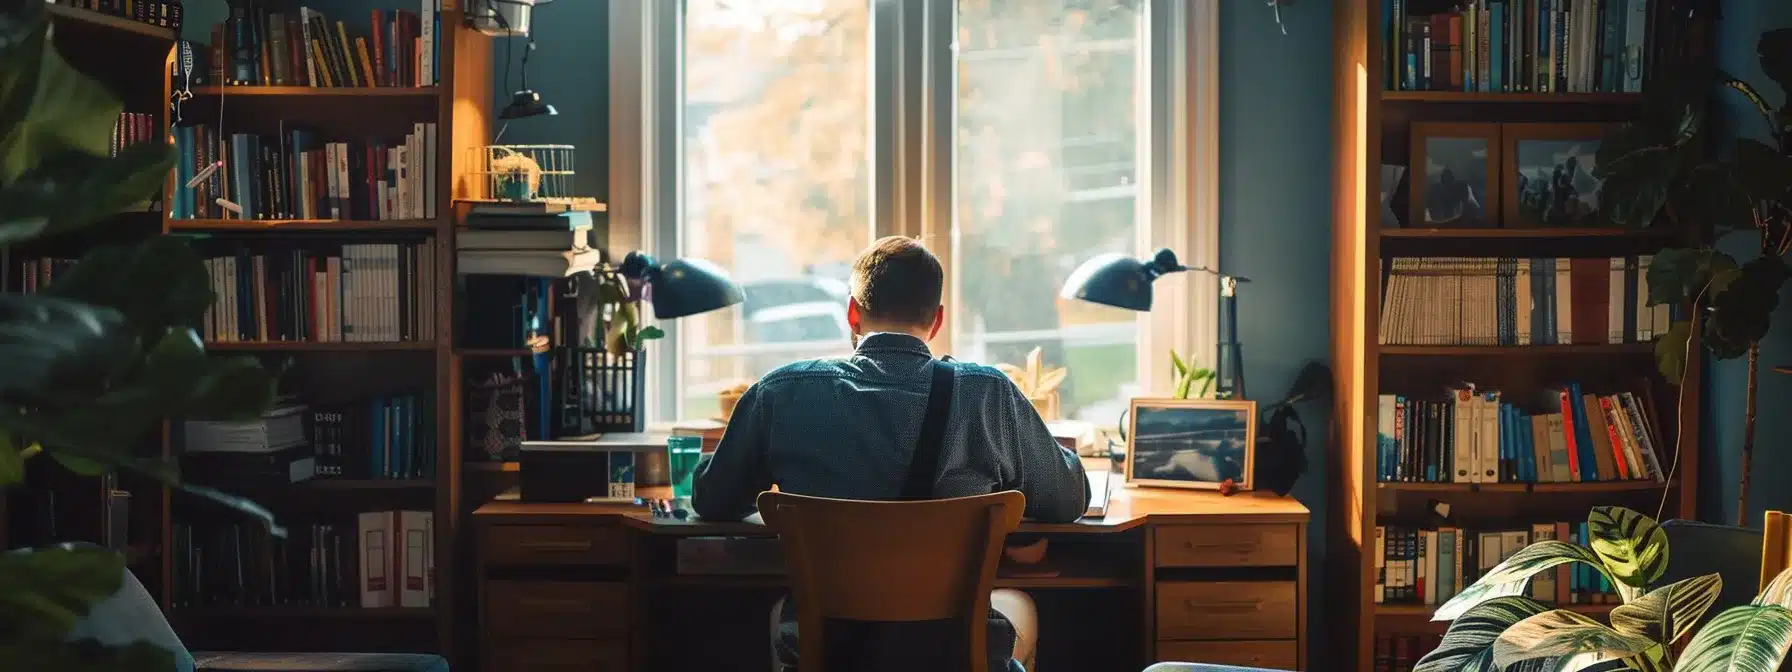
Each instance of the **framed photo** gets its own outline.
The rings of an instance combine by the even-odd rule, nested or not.
[[[1612,125],[1593,123],[1514,123],[1502,125],[1502,152],[1504,160],[1503,222],[1511,228],[1610,228],[1599,217],[1601,182],[1593,177],[1597,153],[1604,135],[1612,129]]]
[[[1223,481],[1231,479],[1239,490],[1251,490],[1256,433],[1256,405],[1254,401],[1159,399],[1134,398],[1131,403],[1127,438],[1126,483],[1132,485],[1219,490]]]
[[[1497,226],[1500,175],[1501,125],[1492,123],[1414,123],[1411,128],[1410,205],[1409,228],[1487,228]]]

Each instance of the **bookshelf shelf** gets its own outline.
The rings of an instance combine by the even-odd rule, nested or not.
[[[363,479],[341,478],[315,478],[279,488],[294,491],[313,491],[317,490],[346,491],[350,490],[359,491],[422,490],[437,487],[433,480],[425,479]]]
[[[1500,483],[1482,484],[1460,483],[1396,482],[1380,482],[1376,484],[1377,490],[1395,492],[1462,492],[1485,493],[1568,493],[1575,494],[1638,491],[1655,491],[1665,488],[1666,484],[1642,480],[1565,483]]]
[[[171,43],[178,37],[175,29],[163,27],[62,4],[46,4],[47,13],[53,20],[70,22],[166,41]]]
[[[288,342],[277,341],[273,342],[206,342],[206,350],[225,351],[356,351],[432,350],[436,347],[434,341],[362,342],[306,342],[296,341]]]
[[[438,89],[434,87],[324,87],[302,86],[202,86],[193,88],[192,93],[197,97],[238,96],[255,96],[259,97],[278,96],[313,98],[328,97],[406,97],[430,99],[438,96]]]
[[[1652,354],[1654,350],[1654,342],[1639,343],[1566,345],[1504,346],[1443,346],[1387,345],[1378,346],[1377,350],[1384,356],[1484,356],[1523,357],[1559,355],[1629,355]]]
[[[392,607],[376,608],[297,606],[229,606],[225,607],[178,607],[170,610],[170,616],[178,620],[277,619],[359,619],[372,620],[413,619],[426,619],[435,617],[435,609],[424,607]]]
[[[529,356],[533,354],[532,350],[525,348],[463,348],[455,350],[455,354],[462,357],[512,357]]]
[[[254,220],[236,219],[181,219],[169,221],[170,230],[177,231],[254,231],[260,232],[289,230],[296,231],[433,231],[437,229],[437,221],[432,219],[412,220],[355,220],[309,219]]]
[[[1461,228],[1451,229],[1393,228],[1380,230],[1381,238],[1388,239],[1524,239],[1548,240],[1585,238],[1592,239],[1602,238],[1647,240],[1668,238],[1679,234],[1669,229],[1646,229],[1638,230],[1591,228],[1531,229],[1517,228]]]
[[[1501,93],[1450,91],[1383,91],[1381,97],[1384,102],[1469,103],[1555,104],[1640,104],[1643,94],[1635,93]]]
[[[1374,610],[1374,618],[1377,630],[1397,634],[1442,633],[1448,626],[1448,622],[1435,622],[1430,620],[1439,605],[1421,604],[1377,604]],[[1568,604],[1555,607],[1600,619],[1609,614],[1617,605],[1611,604]]]

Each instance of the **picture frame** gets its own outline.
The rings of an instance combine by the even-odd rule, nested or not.
[[[1224,481],[1231,478],[1237,491],[1252,489],[1257,431],[1257,407],[1254,401],[1238,400],[1136,398],[1131,400],[1126,439],[1125,477],[1127,486],[1220,490]]]
[[[1501,123],[1444,123],[1422,122],[1411,124],[1411,161],[1409,168],[1409,209],[1407,228],[1497,228],[1501,219],[1500,197],[1502,134]]]
[[[1617,125],[1605,123],[1509,123],[1501,125],[1502,189],[1502,220],[1507,228],[1614,228],[1599,218],[1599,199],[1601,181],[1592,176],[1601,139]],[[1568,193],[1567,198],[1558,198],[1557,193]]]

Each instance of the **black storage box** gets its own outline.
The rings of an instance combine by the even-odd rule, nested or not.
[[[635,485],[636,474],[646,455],[665,451],[666,436],[662,435],[630,434],[610,434],[594,440],[560,441],[524,441],[520,450],[519,469],[519,498],[525,502],[572,503],[590,501],[608,501],[631,502],[636,498]]]

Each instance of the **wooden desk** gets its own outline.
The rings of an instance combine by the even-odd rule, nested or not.
[[[1120,602],[1140,607],[1122,620],[1139,650],[1106,657],[1119,670],[1137,671],[1146,662],[1176,660],[1306,670],[1307,509],[1293,499],[1253,493],[1227,497],[1204,491],[1115,488],[1105,518],[1068,524],[1024,523],[1020,532],[1045,535],[1053,540],[1047,561],[1066,560],[1056,576],[1000,575],[996,585],[1034,591],[1088,589],[1122,591]],[[778,575],[680,575],[671,561],[677,540],[690,537],[769,537],[768,529],[756,524],[654,519],[644,508],[611,504],[538,504],[494,500],[474,512],[482,672],[625,671],[684,667],[662,664],[652,648],[678,645],[678,629],[653,626],[654,592],[665,589],[778,589],[784,580]],[[739,621],[740,641],[760,641],[759,647],[741,651],[742,669],[769,670],[768,622],[761,606],[754,617]],[[1084,633],[1055,632],[1042,604],[1041,656]],[[1074,645],[1111,649],[1111,641],[1091,639]],[[1081,615],[1082,619],[1110,620],[1115,614]],[[1043,656],[1038,665],[1056,670]]]

